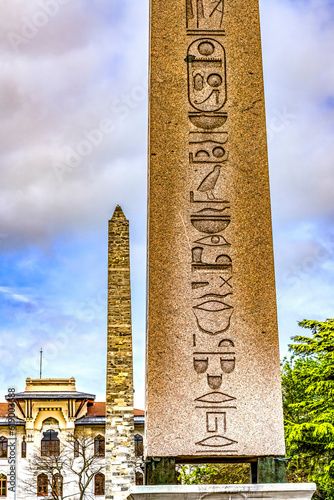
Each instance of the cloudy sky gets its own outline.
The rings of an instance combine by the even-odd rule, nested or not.
[[[78,389],[96,394],[98,400],[104,400],[106,331],[107,223],[116,205],[120,203],[131,224],[131,247],[136,406],[144,408],[145,270],[148,0],[0,0],[0,115],[1,119],[0,148],[0,395],[4,394],[9,386],[23,391],[26,376],[39,377],[39,349],[44,346],[43,377],[76,377]],[[297,321],[307,318],[322,319],[333,317],[334,261],[334,139],[334,0],[261,0],[261,15],[277,288],[279,327],[282,356],[286,354],[290,337],[298,332]]]

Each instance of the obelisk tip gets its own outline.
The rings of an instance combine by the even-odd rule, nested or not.
[[[112,217],[112,219],[121,219],[126,220],[126,218],[120,205],[117,205],[115,209],[114,213]]]

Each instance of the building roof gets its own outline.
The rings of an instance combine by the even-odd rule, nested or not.
[[[0,403],[0,417],[7,417],[8,415],[8,403]]]
[[[81,400],[83,399],[94,400],[96,395],[91,394],[83,393],[75,391],[35,391],[37,392],[31,391],[25,391],[20,393],[16,393],[13,398],[14,399],[56,399],[54,400],[61,399],[77,399]],[[6,400],[13,399],[8,397],[7,396]]]
[[[106,416],[106,402],[94,402],[93,404],[89,405],[88,404],[87,413],[86,417],[95,417]],[[143,410],[135,409],[134,410],[134,416],[145,416],[145,412]]]
[[[106,416],[106,403],[104,402],[95,402],[91,405],[89,404],[87,408],[87,417],[93,417]]]
[[[93,404],[89,404],[87,408],[87,414],[84,416],[76,420],[75,425],[106,425],[106,402],[94,402]],[[142,410],[134,409],[134,423],[139,425],[143,425],[144,423],[145,412]]]
[[[0,403],[0,426],[8,426],[8,403]],[[24,425],[24,420],[21,419],[17,417],[14,417],[14,418],[11,422],[12,425]]]

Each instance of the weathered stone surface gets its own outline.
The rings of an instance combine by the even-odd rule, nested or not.
[[[117,206],[113,216],[109,223],[108,266],[108,313],[107,358],[106,416],[106,499],[121,499],[126,498],[129,488],[135,484],[134,424],[133,409],[133,371],[132,348],[131,312],[130,269],[129,246],[129,223],[126,219],[121,208]]]
[[[166,456],[183,458],[277,456],[285,454],[283,427],[270,206],[258,0],[169,0],[151,0],[151,49],[149,213],[147,413],[146,455],[150,457]]]
[[[256,485],[202,485],[180,486],[164,486],[136,487],[131,490],[131,495],[127,498],[130,500],[202,500],[203,498],[213,500],[245,500],[250,499],[257,500],[261,500],[265,499],[270,500],[289,500],[293,499],[306,500],[310,500],[316,488],[315,484],[260,484]]]

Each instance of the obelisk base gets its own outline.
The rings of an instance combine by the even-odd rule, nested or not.
[[[262,499],[273,500],[289,500],[293,499],[306,500],[310,500],[316,489],[316,485],[312,483],[292,484],[287,483],[283,484],[276,483],[274,484],[246,484],[224,485],[180,485],[158,486],[140,486],[132,488],[127,500],[201,500],[204,498],[207,500],[245,500],[249,499],[258,500]]]

